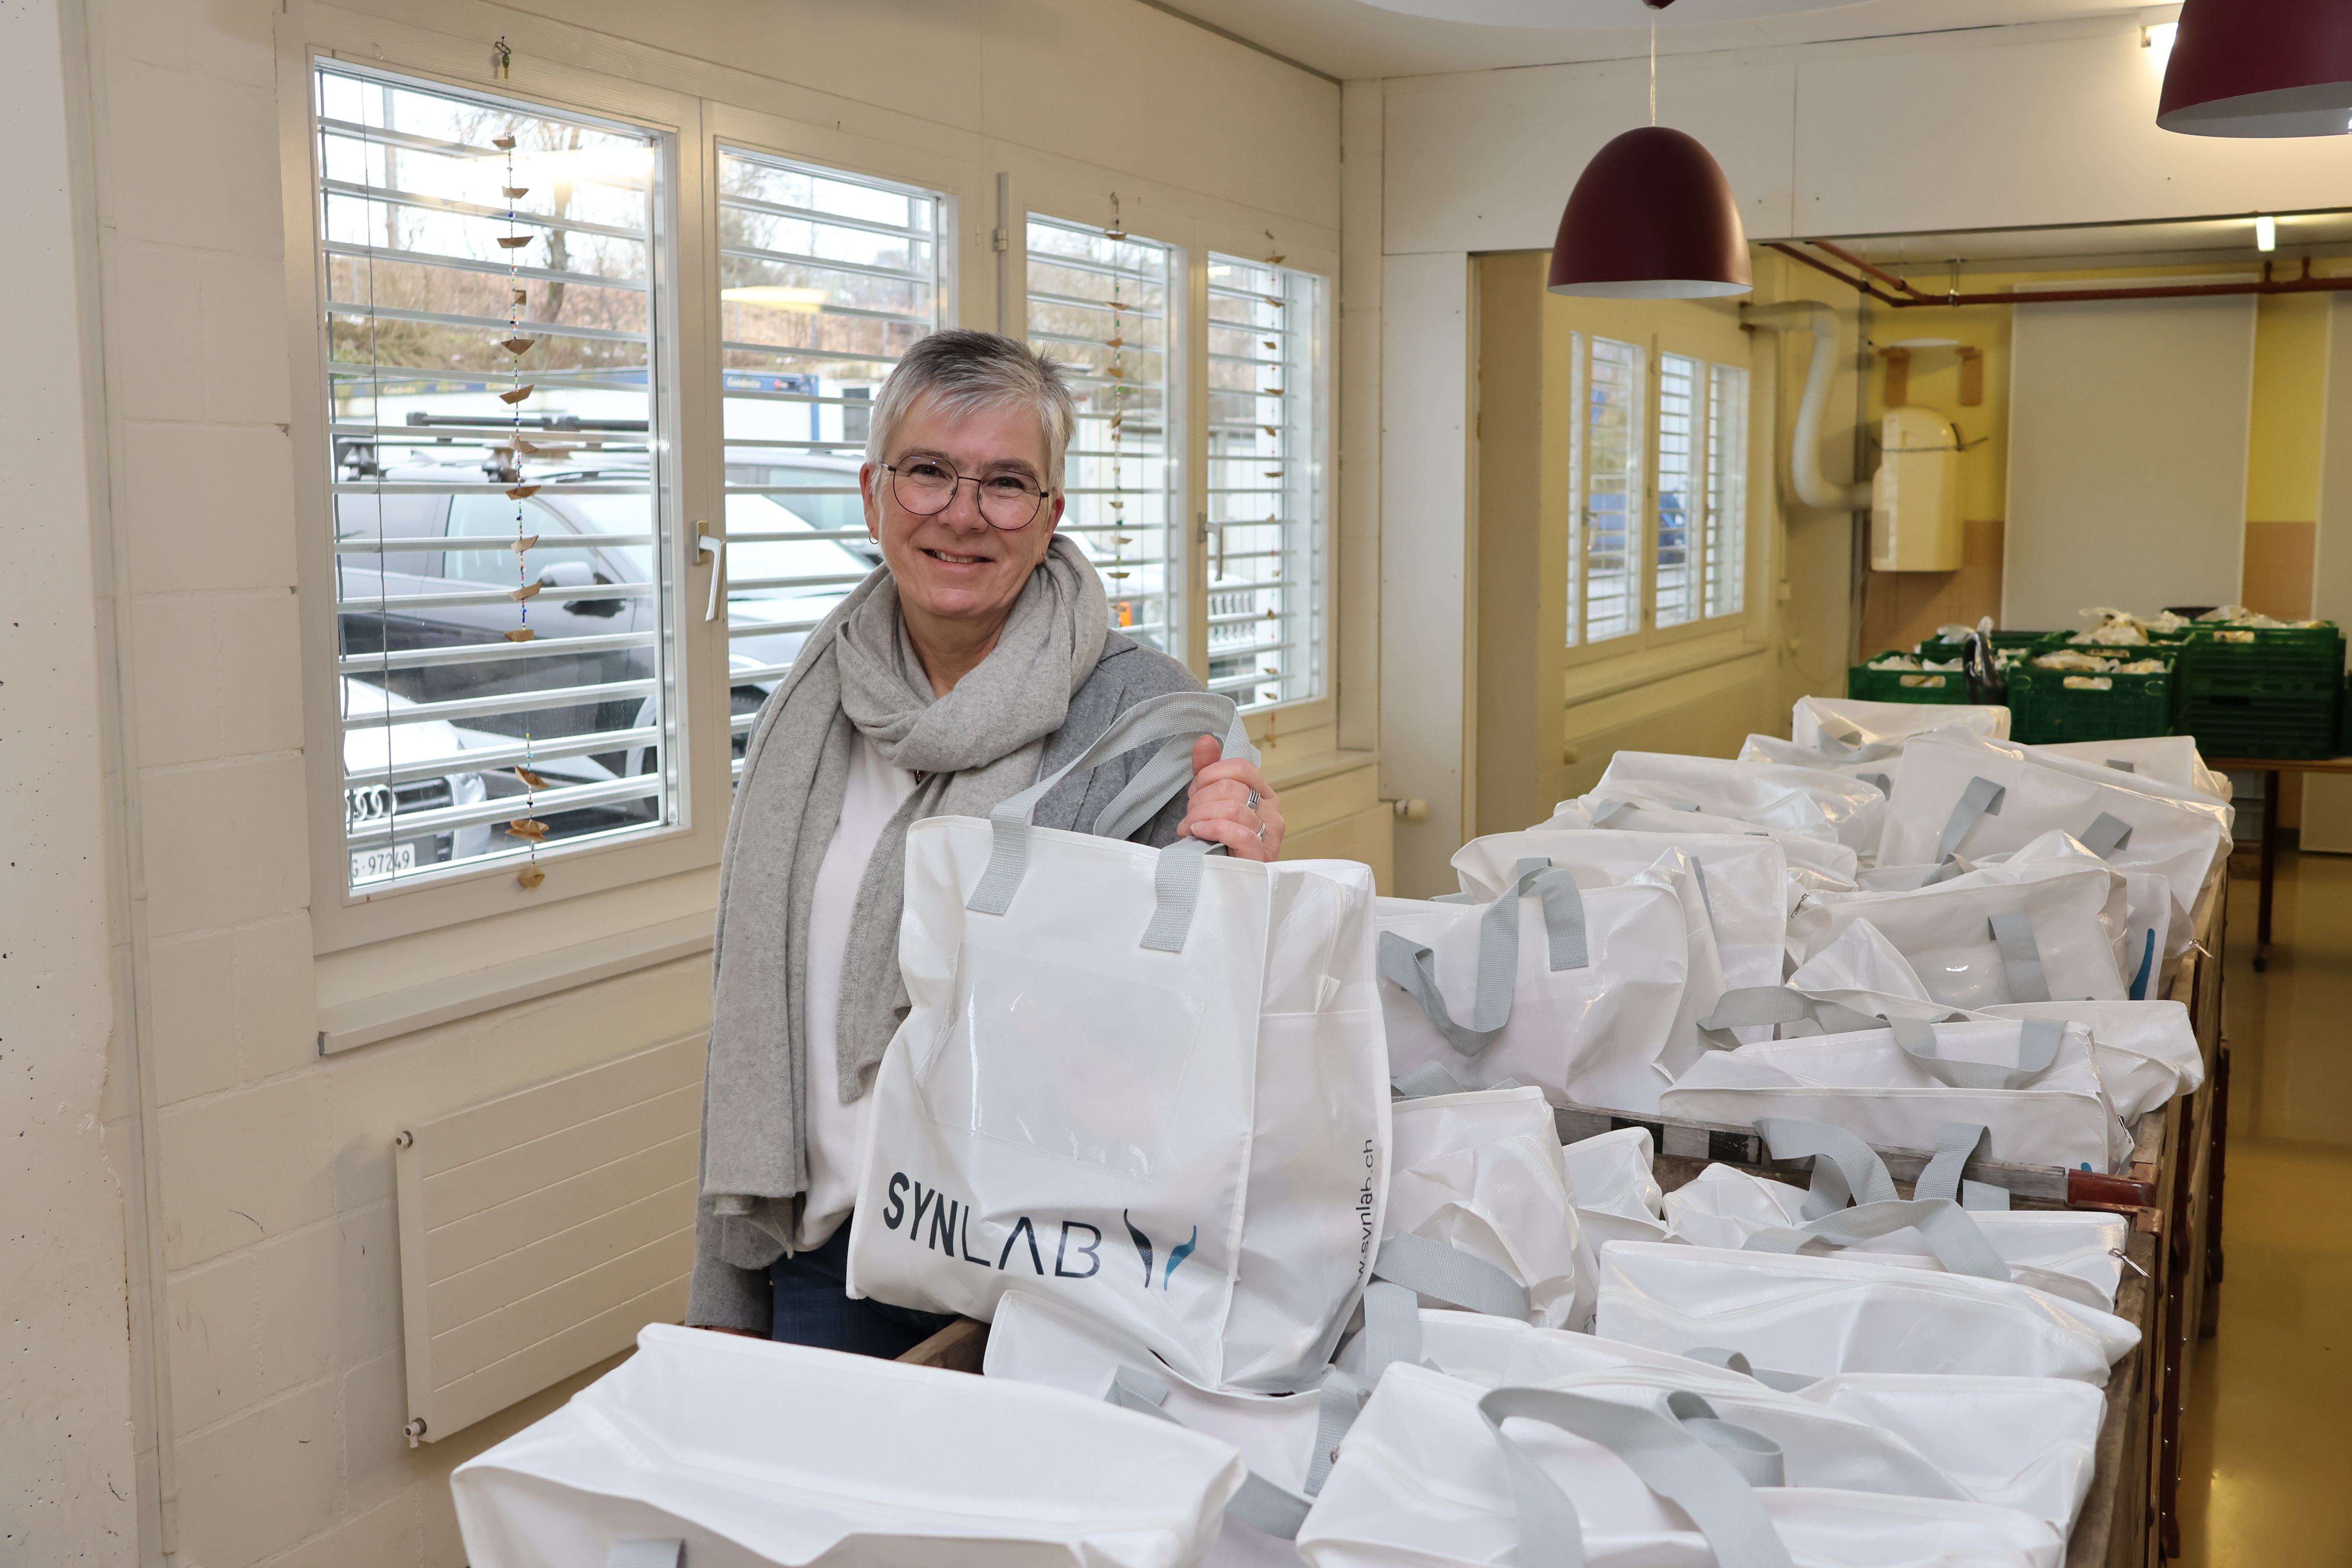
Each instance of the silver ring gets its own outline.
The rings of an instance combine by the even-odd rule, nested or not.
[[[1248,792],[1245,805],[1246,809],[1254,812],[1257,810],[1261,801],[1261,797],[1258,792],[1253,790]]]

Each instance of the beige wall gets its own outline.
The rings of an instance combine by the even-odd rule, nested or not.
[[[310,759],[333,773],[337,742],[305,721],[303,654],[332,624],[327,588],[303,563],[315,517],[297,500],[319,388],[307,321],[287,316],[288,279],[309,268],[305,49],[326,43],[385,65],[485,84],[496,36],[515,48],[512,89],[668,93],[709,126],[756,117],[803,154],[919,179],[960,170],[963,320],[994,325],[1000,299],[989,239],[1000,173],[1020,205],[1141,208],[1192,243],[1338,259],[1339,89],[1132,0],[759,0],[478,7],[445,0],[334,8],[274,0],[71,0],[0,16],[11,212],[42,244],[9,246],[0,268],[18,302],[0,452],[8,515],[0,702],[15,868],[0,908],[0,1047],[10,1068],[8,1358],[0,1456],[0,1537],[31,1562],[362,1567],[463,1563],[445,1483],[447,1469],[566,1396],[565,1384],[436,1445],[406,1446],[391,1141],[396,1128],[703,1028],[708,958],[691,954],[423,1028],[401,1026],[400,999],[711,907],[715,836],[656,882],[544,902],[384,941],[328,934],[319,902]],[[1364,766],[1335,752],[1345,701],[1255,724],[1293,784],[1302,848],[1381,857],[1390,818]],[[372,1043],[322,1058],[320,1029],[373,1008],[394,1024]],[[87,60],[86,172],[75,177],[69,87]],[[1343,652],[1337,681],[1370,712],[1374,672]]]

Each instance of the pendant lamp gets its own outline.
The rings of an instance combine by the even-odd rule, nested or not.
[[[1567,295],[1637,299],[1711,298],[1751,292],[1753,277],[1738,205],[1726,175],[1700,142],[1686,133],[1657,125],[1656,29],[1652,22],[1650,125],[1620,134],[1590,161],[1570,194],[1557,234],[1548,279],[1549,291]],[[1664,10],[1673,0],[1643,0],[1654,10]]]
[[[1684,132],[1653,125],[1624,132],[1605,145],[1585,168],[1568,200],[1552,252],[1548,288],[1554,293],[1613,298],[1655,299],[1722,297],[1752,291],[1752,273],[1738,205],[1727,178],[1702,143]]]
[[[2159,127],[2186,134],[2242,138],[2340,135],[2352,129],[2352,6],[2342,0],[2186,0],[2168,64],[2157,117]]]

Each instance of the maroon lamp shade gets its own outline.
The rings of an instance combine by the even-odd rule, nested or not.
[[[1587,165],[1568,200],[1553,249],[1548,288],[1554,293],[1613,298],[1710,298],[1749,292],[1754,285],[1738,202],[1721,169],[1699,141],[1679,131],[1652,125],[1625,132],[1606,144]]]
[[[2185,0],[2163,85],[2156,123],[2166,130],[2190,134],[2240,138],[2341,135],[2352,128],[2352,6],[2342,0]]]

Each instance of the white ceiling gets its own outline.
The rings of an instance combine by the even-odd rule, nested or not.
[[[1638,0],[1555,0],[1561,9],[1580,15],[1622,11],[1625,25],[1607,27],[1527,28],[1435,20],[1360,0],[1150,0],[1161,7],[1202,22],[1338,79],[1377,78],[1631,58],[1647,53],[1652,16],[1659,21],[1658,47],[1662,54],[1745,48],[2047,21],[2140,11],[2148,7],[2133,0],[1863,0],[1743,20],[1677,20],[1675,11],[1651,12]],[[1436,0],[1391,0],[1391,4],[1433,5]]]

